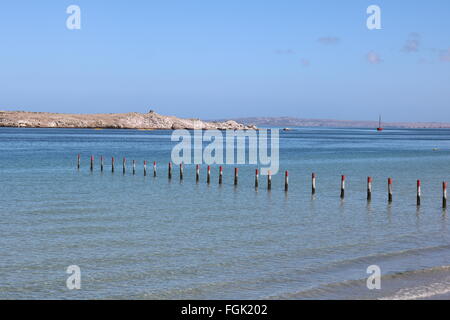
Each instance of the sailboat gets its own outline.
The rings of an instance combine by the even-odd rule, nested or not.
[[[381,132],[382,130],[383,132],[383,129],[381,125],[381,114],[379,117],[379,124],[377,128],[377,131]]]

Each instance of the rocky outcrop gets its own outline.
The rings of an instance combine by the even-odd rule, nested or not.
[[[251,125],[244,125],[232,120],[217,122],[208,122],[197,119],[185,119],[172,116],[164,116],[152,111],[146,114],[134,112],[130,113],[102,114],[69,114],[55,113],[35,112],[13,111],[0,111],[0,127],[20,127],[43,128],[102,128],[125,129],[172,130],[176,129],[235,130],[256,129],[256,127]]]

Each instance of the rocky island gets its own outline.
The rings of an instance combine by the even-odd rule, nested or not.
[[[136,112],[124,113],[96,114],[72,114],[37,112],[13,111],[0,111],[0,127],[18,127],[41,128],[100,128],[123,129],[171,130],[179,129],[234,130],[257,129],[252,125],[244,125],[232,120],[222,121],[212,121],[208,122],[197,119],[188,119],[178,118],[174,116],[167,116],[161,115],[151,110],[149,113],[140,113]]]

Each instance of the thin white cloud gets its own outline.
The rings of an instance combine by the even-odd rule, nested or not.
[[[295,51],[292,49],[279,49],[275,50],[275,52],[276,54],[287,55],[295,54]]]
[[[439,60],[443,62],[450,62],[450,48],[449,48],[445,50],[443,50],[441,51],[439,56]]]
[[[305,58],[302,58],[300,61],[301,65],[305,67],[311,66],[310,65],[310,60]]]
[[[325,45],[335,45],[341,42],[340,38],[332,36],[328,36],[326,37],[322,37],[318,39],[319,42]]]
[[[383,61],[382,60],[379,54],[373,51],[370,51],[366,56],[366,60],[371,64],[379,64]]]
[[[421,38],[419,34],[417,33],[411,33],[408,38],[406,42],[402,48],[402,51],[407,53],[418,52],[420,48],[421,42]]]

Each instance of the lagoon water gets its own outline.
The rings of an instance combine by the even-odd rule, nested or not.
[[[196,185],[194,165],[186,165],[184,182],[179,181],[177,167],[170,182],[167,178],[167,165],[174,142],[170,141],[171,131],[0,128],[0,299],[65,299],[310,299],[434,298],[445,297],[450,293],[450,259],[449,212],[442,210],[442,180],[450,181],[450,130],[386,130],[381,133],[365,129],[302,128],[280,133],[280,171],[290,170],[290,188],[287,194],[283,191],[283,177],[281,173],[273,177],[271,193],[266,190],[265,178],[261,177],[259,191],[253,188],[255,165],[240,165],[239,186],[233,187],[233,166],[224,166],[224,185],[217,184],[218,166],[212,166],[212,184],[206,185],[206,166],[202,165],[200,183]],[[381,290],[368,290],[366,268],[378,264],[382,273]],[[81,268],[81,290],[66,289],[67,269],[72,264]],[[373,200],[368,204],[366,200],[366,176],[373,176]],[[394,178],[394,202],[387,204],[387,177]],[[422,179],[422,207],[416,208],[416,179]],[[347,176],[346,198],[341,202],[339,192],[341,173]],[[317,173],[317,194],[311,197],[310,177],[312,172]],[[152,177],[152,161],[158,161],[158,177]],[[89,171],[89,156],[95,155],[95,171]],[[99,157],[105,156],[105,171],[99,172]],[[111,174],[110,157],[116,157],[116,172]],[[129,171],[122,175],[122,159],[125,155]],[[149,160],[148,176],[143,176],[142,163]],[[131,159],[137,160],[137,174],[132,176]],[[77,153],[82,155],[81,170],[76,169]]]

